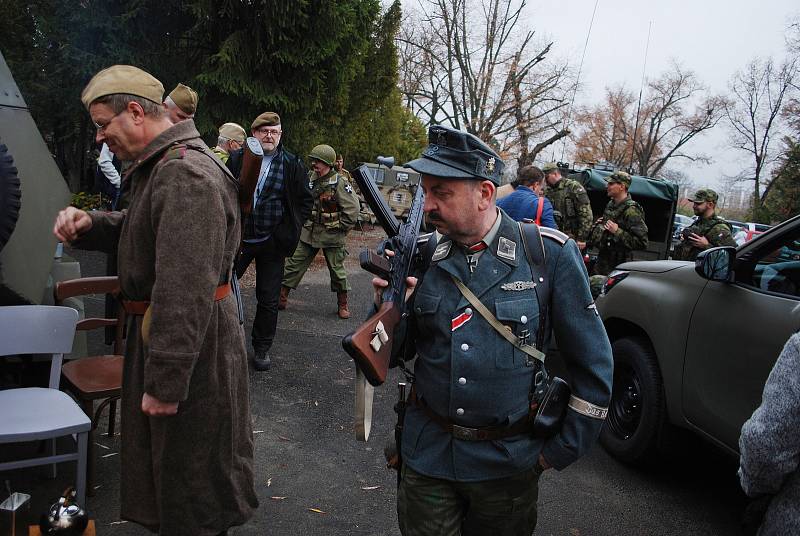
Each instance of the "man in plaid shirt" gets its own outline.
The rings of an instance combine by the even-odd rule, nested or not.
[[[257,308],[252,330],[252,343],[254,351],[254,368],[262,372],[269,369],[271,361],[268,353],[273,342],[277,325],[278,303],[285,258],[292,254],[298,242],[301,227],[310,214],[313,201],[309,187],[306,167],[300,159],[283,148],[281,141],[282,132],[281,119],[277,113],[265,112],[258,116],[251,125],[251,134],[260,141],[264,154],[258,180],[252,200],[252,211],[243,218],[243,242],[236,264],[237,275],[241,277],[252,261],[256,261],[256,288]],[[228,166],[237,178],[241,170],[242,149],[231,154]]]

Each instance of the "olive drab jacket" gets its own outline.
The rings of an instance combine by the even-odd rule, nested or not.
[[[715,214],[708,218],[699,218],[683,231],[687,233],[693,233],[707,238],[709,243],[709,247],[728,246],[736,247],[737,243],[733,238],[730,225],[727,221]],[[674,256],[675,260],[694,260],[703,249],[694,247],[688,239],[684,239],[677,249]]]
[[[531,342],[537,339],[540,309],[532,282],[532,273],[521,240],[518,224],[501,210],[499,227],[471,273],[463,250],[445,235],[438,243],[431,262],[409,302],[408,323],[400,330],[402,355],[416,357],[414,366],[416,398],[433,411],[458,426],[473,427],[507,426],[525,417],[529,411],[529,394],[537,367],[488,323],[462,295],[450,276],[458,276],[498,320],[518,335],[529,332]],[[588,450],[600,432],[603,421],[569,409],[559,433],[548,439],[534,437],[530,432],[504,439],[477,441],[459,440],[444,430],[415,404],[406,409],[402,442],[402,461],[415,471],[431,477],[462,482],[475,482],[507,477],[535,467],[540,452],[556,469],[564,469]],[[552,329],[570,376],[573,395],[601,407],[607,407],[611,396],[612,353],[605,329],[593,306],[586,271],[576,244],[560,232],[541,228],[551,291],[546,329]]]
[[[351,184],[347,179],[332,169],[329,173],[322,177],[318,177],[316,172],[311,172],[309,178],[309,185],[312,191],[313,203],[311,214],[301,230],[300,241],[305,242],[315,248],[338,247],[344,246],[347,232],[356,225],[359,213],[359,202]]]
[[[577,241],[586,242],[593,220],[593,215],[589,198],[585,188],[577,181],[567,178],[563,178],[553,186],[548,185],[545,191],[545,195],[553,205],[554,215],[558,229]]]
[[[119,282],[124,299],[150,302],[149,344],[142,342],[142,315],[128,315],[122,391],[121,516],[166,535],[214,536],[249,519],[259,504],[254,490],[252,429],[249,399],[248,365],[243,328],[239,323],[237,302],[233,294],[215,302],[215,290],[228,282],[241,237],[237,184],[203,142],[191,119],[174,125],[156,137],[133,163],[125,178],[129,194],[129,207],[121,212],[91,212],[92,228],[74,244],[79,248],[118,251]],[[160,400],[179,403],[177,416],[149,417],[140,410],[144,392]]]
[[[598,255],[594,270],[595,274],[607,275],[620,263],[632,260],[631,251],[647,249],[648,243],[648,231],[642,207],[628,195],[621,203],[615,204],[612,199],[606,206],[602,218],[593,224],[589,237],[589,246],[598,248]],[[615,234],[604,229],[603,224],[610,219],[618,224],[619,228]]]

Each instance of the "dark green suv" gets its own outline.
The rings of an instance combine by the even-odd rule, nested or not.
[[[738,453],[738,439],[742,425],[760,402],[765,381],[785,341],[800,328],[800,219],[798,215],[737,248],[726,247],[710,249],[699,256],[696,263],[664,260],[622,263],[609,277],[596,304],[612,341],[615,363],[612,403],[601,436],[603,447],[618,459],[634,463],[647,461],[666,443],[673,426],[690,429],[733,454]]]

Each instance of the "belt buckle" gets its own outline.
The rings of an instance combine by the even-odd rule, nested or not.
[[[478,440],[478,430],[473,428],[464,427],[454,424],[453,424],[451,433],[454,438],[467,441],[474,441]]]

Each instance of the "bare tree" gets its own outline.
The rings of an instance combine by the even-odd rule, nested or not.
[[[692,72],[673,64],[672,68],[647,84],[642,103],[637,115],[637,104],[633,93],[621,88],[607,89],[605,103],[582,110],[575,119],[580,131],[576,139],[576,160],[585,162],[605,160],[620,168],[630,168],[633,172],[647,176],[660,176],[667,163],[679,159],[694,161],[708,161],[707,156],[686,152],[687,144],[698,135],[714,127],[724,114],[724,101],[721,97],[710,95]]]
[[[740,179],[753,181],[753,213],[755,218],[760,217],[763,201],[772,179],[771,174],[765,172],[776,160],[780,155],[771,150],[771,142],[781,135],[780,113],[788,92],[792,85],[797,72],[796,62],[788,61],[777,67],[770,57],[769,59],[753,59],[745,68],[734,75],[730,83],[732,98],[726,107],[726,114],[730,128],[730,135],[733,146],[752,157],[752,165],[741,174]],[[761,192],[762,184],[766,186],[763,196]]]
[[[567,131],[561,127],[567,94],[570,90],[567,66],[546,61],[553,43],[537,46],[534,41],[534,33],[521,27],[520,19],[526,1],[480,0],[421,0],[420,12],[405,22],[399,38],[401,90],[408,106],[428,123],[443,123],[466,130],[495,146],[501,153],[516,155],[521,166],[528,163],[546,146],[567,135]]]

